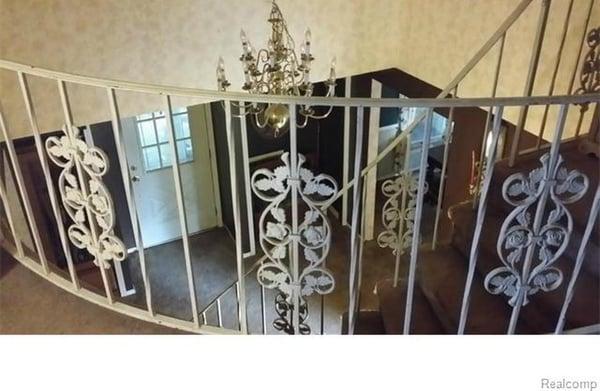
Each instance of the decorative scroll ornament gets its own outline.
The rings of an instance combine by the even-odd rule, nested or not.
[[[254,172],[251,181],[253,191],[261,199],[269,203],[260,216],[259,227],[259,240],[267,259],[257,271],[257,278],[262,287],[279,290],[275,305],[279,317],[274,323],[275,328],[292,334],[294,330],[292,320],[294,294],[298,295],[300,303],[300,320],[299,329],[302,334],[310,334],[310,328],[304,322],[308,317],[308,306],[304,298],[314,293],[322,295],[332,292],[335,286],[335,282],[332,273],[323,266],[330,247],[331,237],[331,229],[329,221],[319,208],[337,193],[337,185],[332,177],[321,174],[316,176],[310,171],[302,166],[306,158],[299,153],[297,172],[291,172],[290,168],[289,153],[284,153],[281,158],[284,164],[274,170],[260,169]],[[299,198],[307,206],[303,209],[303,219],[297,223],[297,232],[293,231],[293,224],[288,223],[285,203],[293,191],[297,191]],[[294,242],[298,243],[304,262],[297,260],[299,275],[295,279],[292,255],[292,246]]]
[[[64,208],[73,222],[67,231],[70,241],[78,248],[87,250],[94,258],[94,265],[107,269],[111,267],[110,261],[122,261],[125,257],[126,251],[123,242],[113,234],[114,222],[114,209],[110,193],[102,181],[102,176],[108,171],[108,158],[101,149],[88,146],[80,137],[80,130],[75,126],[63,128],[64,135],[59,137],[54,136],[47,139],[45,144],[48,155],[54,164],[62,168],[58,184]]]
[[[550,154],[546,153],[540,159],[542,166],[531,171],[528,175],[517,173],[508,177],[503,184],[503,196],[506,201],[515,207],[503,223],[497,244],[497,252],[504,266],[492,270],[486,277],[484,282],[486,290],[493,294],[504,294],[510,298],[509,305],[515,306],[521,294],[523,306],[528,303],[528,297],[540,291],[549,292],[559,287],[563,279],[563,274],[561,270],[553,266],[566,249],[571,235],[573,223],[571,214],[564,206],[580,200],[587,190],[589,183],[588,177],[575,170],[569,171],[562,166],[563,160],[560,154],[554,170],[550,172],[549,162]],[[531,271],[523,271],[523,265],[528,256],[532,257]],[[543,214],[538,228],[534,222],[536,211],[539,207]],[[547,191],[548,199],[544,195]]]
[[[576,90],[575,94],[587,94],[600,92],[600,27],[590,30],[587,36],[587,43],[589,47],[589,50],[585,57],[581,68],[580,79],[580,87]],[[582,104],[582,111],[587,110],[589,103]]]
[[[383,206],[382,215],[382,222],[385,230],[378,235],[377,241],[380,247],[384,248],[388,247],[392,249],[394,254],[407,248],[410,248],[414,232],[414,224],[416,205],[416,199],[418,188],[418,178],[410,173],[405,171],[397,178],[386,180],[382,185],[382,192],[388,198]],[[426,181],[424,191],[428,192],[428,185]]]

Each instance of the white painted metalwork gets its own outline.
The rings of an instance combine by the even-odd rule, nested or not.
[[[524,88],[523,96],[529,96],[532,94],[534,82],[536,77],[538,65],[539,61],[546,28],[550,5],[550,0],[542,0],[540,12],[530,60],[528,72]],[[510,167],[514,166],[515,160],[519,152],[519,147],[520,135],[525,125],[529,108],[528,104],[520,107],[519,116],[513,138],[509,160],[509,165]]]
[[[234,228],[236,252],[236,268],[239,287],[236,285],[237,292],[238,314],[238,320],[242,333],[247,333],[247,321],[246,308],[244,270],[242,240],[241,215],[240,211],[239,198],[237,187],[237,172],[236,165],[235,142],[232,127],[232,123],[231,102],[225,101],[224,105],[227,143],[228,147],[229,169],[233,211],[234,215]]]
[[[343,149],[342,176],[342,186],[346,186],[348,181],[350,164],[349,160],[350,150],[350,107],[344,107]],[[342,198],[342,225],[348,225],[348,204],[347,193],[343,193]],[[346,98],[351,97],[351,77],[345,77],[345,93],[344,95]]]
[[[418,255],[418,251],[421,235],[420,230],[421,226],[424,195],[426,191],[425,179],[426,175],[428,151],[431,135],[433,113],[433,109],[428,109],[426,115],[425,129],[421,149],[421,155],[419,169],[419,174],[416,204],[416,208],[414,222],[411,247],[409,272],[407,286],[406,301],[403,331],[404,334],[409,334],[411,321],[413,300],[415,287],[417,261]]]
[[[242,162],[245,188],[245,199],[247,216],[249,251],[243,254],[244,259],[255,255],[256,251],[254,221],[254,213],[252,199],[252,192],[250,184],[250,167],[248,145],[248,139],[247,126],[245,114],[245,103],[240,101],[240,119],[240,130],[242,153]]]
[[[354,330],[356,314],[358,310],[358,291],[356,278],[357,274],[359,253],[360,253],[358,239],[358,229],[359,215],[362,215],[360,198],[362,185],[361,178],[361,168],[363,139],[364,117],[364,111],[363,107],[358,107],[356,115],[356,136],[354,160],[354,177],[353,181],[355,184],[353,191],[352,216],[351,225],[350,248],[350,266],[349,287],[348,334],[352,335]]]
[[[566,13],[562,31],[561,34],[561,40],[555,58],[555,64],[549,88],[548,95],[552,95],[554,92],[556,80],[561,62],[562,58],[562,54],[564,47],[568,30],[570,20],[574,2],[574,0],[570,0],[568,8]],[[542,143],[543,138],[548,114],[550,106],[546,106],[544,109],[544,112],[540,126],[536,146],[539,149]]]
[[[257,276],[259,283],[267,289],[277,289],[281,295],[276,307],[281,314],[293,313],[296,317],[306,305],[304,298],[314,293],[322,295],[330,293],[334,289],[335,283],[332,273],[322,266],[328,253],[331,240],[331,227],[327,218],[318,207],[337,192],[337,185],[333,178],[322,174],[316,175],[302,166],[306,159],[302,154],[297,155],[296,170],[292,168],[294,163],[289,153],[284,153],[281,158],[284,165],[273,170],[261,169],[254,172],[251,179],[253,192],[261,199],[270,203],[261,214],[259,224],[259,240],[262,248],[268,259],[258,269]],[[310,328],[302,323],[302,318],[297,325],[288,319],[280,319],[274,326],[281,330],[299,332],[303,334],[310,332]],[[294,192],[308,208],[301,221],[294,222],[298,201],[294,202]],[[309,265],[300,270],[300,259],[294,260],[295,245],[303,250],[304,259]],[[284,206],[288,196],[291,197],[292,216],[290,225]],[[300,304],[293,307],[296,293]],[[297,262],[298,272],[294,271]],[[294,308],[302,308],[295,312]]]
[[[567,112],[567,106],[561,106],[551,151],[540,158],[542,166],[527,174],[515,173],[508,177],[503,184],[502,192],[504,200],[515,207],[503,222],[497,244],[497,252],[504,265],[489,272],[485,279],[485,287],[491,294],[504,294],[510,298],[509,303],[513,308],[508,333],[514,333],[520,309],[529,302],[529,297],[541,290],[545,292],[554,290],[561,284],[563,277],[562,271],[553,266],[565,250],[571,235],[573,223],[571,215],[564,205],[578,201],[588,189],[588,178],[575,170],[569,172],[565,167],[561,167],[563,162],[558,150]],[[553,205],[547,214],[549,200]]]
[[[103,274],[107,298],[112,301],[111,287],[106,279],[106,269],[111,269],[111,262],[124,260],[127,252],[123,243],[114,233],[115,216],[112,198],[102,179],[108,170],[109,165],[107,155],[97,147],[89,147],[80,137],[80,131],[76,126],[65,127],[63,129],[63,136],[53,136],[48,138],[45,143],[47,153],[51,161],[62,169],[58,182],[59,191],[62,200],[63,206],[73,223],[67,230],[67,234],[72,244],[79,249],[85,249],[93,258],[94,264],[99,267]]]
[[[25,256],[23,249],[22,243],[17,233],[15,223],[4,185],[0,180],[0,197],[7,220],[9,228],[13,237],[14,243],[15,243],[16,255],[20,258]]]
[[[600,210],[600,187],[598,185],[584,233],[581,240],[576,259],[575,266],[568,285],[567,291],[555,330],[555,334],[559,334],[562,333],[565,325],[566,317],[569,306],[573,298],[577,280],[579,276],[586,253],[586,249],[588,244],[595,224],[597,224]]]
[[[168,147],[173,160],[172,169],[177,207],[180,226],[182,243],[184,252],[184,257],[192,314],[194,323],[199,327],[200,323],[198,314],[196,286],[193,271],[189,241],[189,237],[187,225],[187,219],[185,211],[185,201],[183,196],[183,192],[179,162],[178,152],[176,146],[176,138],[172,112],[172,104],[170,95],[166,95],[164,99],[166,121],[168,130],[167,134],[168,138]]]
[[[8,126],[5,119],[2,107],[0,105],[0,129],[5,141],[9,159],[13,170],[14,176],[21,198],[33,240],[35,248],[40,260],[43,269],[46,274],[49,272],[48,263],[41,240],[37,224],[33,212],[30,199],[26,189],[23,176],[13,141],[9,133]],[[16,236],[14,241],[17,241]]]
[[[600,94],[593,92],[584,96],[573,96],[446,99],[448,95],[464,78],[486,53],[501,40],[501,54],[506,32],[533,0],[523,0],[437,98],[431,99],[393,99],[337,98],[251,95],[125,82],[74,75],[40,69],[0,59],[0,67],[29,75],[35,75],[58,81],[68,131],[75,132],[65,88],[65,82],[104,87],[108,90],[117,149],[121,148],[118,108],[114,93],[119,90],[134,91],[164,95],[168,113],[171,109],[170,96],[185,97],[198,97],[224,101],[232,186],[236,243],[237,280],[203,310],[201,326],[196,307],[195,280],[192,272],[181,180],[178,170],[174,166],[175,188],[184,245],[187,275],[194,321],[189,322],[153,314],[149,303],[149,311],[143,311],[112,300],[104,268],[100,268],[109,300],[83,288],[76,290],[70,282],[50,271],[44,278],[86,299],[112,309],[144,320],[201,333],[238,333],[223,328],[223,313],[219,317],[219,327],[206,326],[206,312],[213,305],[221,307],[223,296],[234,288],[241,334],[247,333],[245,287],[244,279],[256,266],[261,284],[261,295],[263,330],[266,334],[265,285],[283,286],[289,294],[280,293],[276,298],[276,311],[281,319],[278,327],[297,334],[307,333],[306,319],[309,313],[305,298],[310,293],[327,293],[334,289],[335,283],[333,276],[325,267],[325,258],[330,247],[331,229],[324,211],[339,197],[345,198],[352,185],[354,193],[351,233],[349,332],[353,333],[360,302],[360,294],[365,223],[364,207],[366,194],[362,185],[363,178],[375,169],[377,164],[411,134],[423,120],[427,120],[426,134],[430,137],[432,112],[434,108],[450,108],[451,114],[456,107],[524,106],[562,104],[585,104],[600,100]],[[231,123],[231,101],[285,105],[289,105],[290,121],[290,151],[283,154],[289,161],[269,174],[276,178],[287,169],[284,181],[272,180],[273,186],[281,186],[292,204],[281,203],[261,216],[261,233],[271,241],[264,256],[248,269],[244,268],[241,243],[242,226],[237,191],[236,160]],[[357,137],[354,180],[347,182],[349,166],[345,168],[342,190],[338,190],[332,179],[320,180],[324,175],[315,175],[302,167],[303,158],[297,151],[296,109],[298,105],[343,107],[348,115],[352,107],[357,107]],[[388,107],[425,107],[429,109],[400,134],[380,153],[370,158],[368,164],[361,170],[363,118],[363,107],[373,108]],[[426,152],[429,141],[424,139],[415,206],[415,224],[411,250],[404,332],[409,333],[418,253],[419,235],[425,187]],[[38,273],[43,273],[42,267],[34,263],[22,250],[3,243],[23,264]],[[254,175],[249,179],[247,148],[242,141],[245,185],[258,183]],[[547,167],[560,165],[558,158],[552,163],[561,137],[555,139]],[[525,259],[524,266],[532,279],[538,271],[538,265],[529,271],[534,261]],[[280,194],[273,188],[260,190],[268,194],[270,206]],[[172,154],[176,156],[172,121],[169,125],[169,141]],[[521,304],[516,303],[510,327],[514,329]],[[0,195],[8,213],[6,190],[0,184]],[[249,206],[248,217],[250,225],[251,215],[251,193],[247,190],[246,201]],[[302,202],[309,206],[303,220],[300,215]],[[485,194],[480,205],[478,220],[485,210]],[[278,260],[287,268],[285,274],[278,269]],[[346,159],[350,147],[345,140],[344,145]],[[287,221],[287,209],[291,209],[291,222]],[[281,231],[286,247],[281,251]],[[497,65],[494,86],[495,91],[499,70]],[[436,227],[441,207],[438,200]],[[321,321],[324,317],[324,307],[321,303]],[[128,190],[128,175],[123,175]],[[493,169],[493,165],[488,165],[488,173]],[[16,247],[22,243],[16,237]],[[147,299],[151,296],[147,285]],[[121,155],[120,163],[127,162]],[[263,227],[264,221],[272,225]],[[128,202],[131,211],[135,206]],[[15,224],[9,221],[12,231]],[[21,192],[25,188],[18,183]],[[143,245],[136,241],[137,248]]]
[[[33,106],[27,79],[23,73],[19,72],[18,77],[29,121],[32,131],[38,156],[43,173],[52,209],[57,225],[57,230],[68,268],[72,283],[75,289],[79,289],[79,283],[68,242],[64,224],[60,210],[58,198],[55,191],[54,184],[51,177],[48,161],[40,134],[36,115]]]
[[[454,108],[450,108],[444,137],[444,152],[441,172],[440,177],[440,182],[438,190],[438,195],[434,225],[432,240],[432,250],[435,250],[438,242],[439,223],[442,211],[443,201],[445,193],[446,180],[447,176],[447,169],[449,153],[449,147],[452,141],[454,129]],[[457,97],[458,90],[458,86],[456,86],[453,92],[453,96]]]
[[[122,178],[126,201],[129,211],[129,215],[142,276],[145,292],[146,305],[150,315],[154,315],[154,311],[152,303],[152,297],[150,281],[147,271],[147,267],[142,235],[137,208],[133,191],[133,183],[130,179],[127,157],[124,146],[124,142],[122,132],[121,120],[116,95],[114,89],[107,89],[109,104],[111,113],[112,129]]]
[[[381,187],[382,193],[388,198],[385,202],[382,209],[382,222],[385,230],[378,235],[377,240],[380,247],[384,248],[389,247],[395,256],[395,264],[393,286],[396,287],[399,279],[400,261],[401,257],[406,249],[411,248],[414,232],[415,211],[417,204],[417,195],[419,187],[419,178],[408,170],[408,162],[410,154],[410,142],[407,143],[404,168],[400,175],[396,178],[384,181]],[[423,190],[426,194],[428,190],[428,185],[425,181]],[[410,137],[406,140],[410,141]]]
[[[496,110],[492,132],[492,138],[490,150],[491,151],[487,158],[486,168],[481,191],[481,198],[478,204],[478,208],[473,237],[471,244],[469,263],[462,303],[458,329],[458,334],[464,334],[469,308],[471,290],[472,286],[479,254],[479,245],[485,217],[488,199],[488,194],[493,174],[494,166],[497,156],[496,152],[499,138],[503,112],[503,107],[499,106]]]

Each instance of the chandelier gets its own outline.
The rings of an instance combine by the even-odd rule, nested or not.
[[[242,43],[242,54],[239,60],[242,62],[245,80],[242,89],[252,94],[287,95],[307,97],[312,96],[314,87],[310,80],[311,63],[314,59],[311,53],[311,34],[310,29],[306,29],[305,38],[300,50],[300,57],[296,54],[294,41],[289,32],[279,6],[273,0],[272,7],[268,21],[273,25],[267,48],[256,51],[248,39],[246,33],[242,30],[240,35]],[[252,115],[260,134],[268,138],[277,138],[286,133],[289,127],[289,105],[277,104],[251,103],[243,106],[244,110],[240,116]],[[307,124],[309,119],[324,119],[331,113],[332,107],[327,108],[324,113],[318,113],[314,106],[303,105],[298,108],[298,128],[304,128]],[[220,57],[217,68],[218,91],[225,91],[230,85],[225,75],[224,61]],[[335,91],[335,57],[331,63],[329,78],[324,82],[327,88],[326,97],[333,96]]]

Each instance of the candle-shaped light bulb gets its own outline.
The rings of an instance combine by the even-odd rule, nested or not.
[[[310,29],[307,29],[305,35],[305,52],[307,59],[311,60],[310,59],[310,49],[311,33]]]
[[[333,57],[331,61],[330,70],[330,74],[329,79],[333,81],[336,77],[335,71],[336,63],[336,57]]]
[[[219,57],[218,63],[217,66],[217,71],[222,74],[224,72],[224,68],[225,66],[223,57]]]
[[[242,42],[244,45],[248,43],[248,39],[246,33],[243,29],[241,29],[240,34],[240,38]]]

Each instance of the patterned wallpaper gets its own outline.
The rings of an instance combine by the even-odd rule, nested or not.
[[[255,46],[265,46],[269,27],[266,21],[270,8],[270,0],[0,0],[0,57],[43,67],[80,74],[161,84],[215,88],[215,65],[219,56],[224,56],[229,78],[235,87],[242,84],[241,67],[237,59],[240,51],[239,30],[243,27]],[[512,0],[278,0],[293,36],[300,41],[306,26],[313,30],[314,80],[324,79],[327,75],[330,57],[337,56],[338,75],[342,76],[391,67],[398,67],[436,86],[443,88],[520,1]],[[530,50],[541,2],[535,0],[507,37],[498,96],[522,95]],[[547,36],[534,93],[547,94],[568,0],[554,0],[550,13]],[[81,124],[106,120],[109,115],[105,90],[68,85],[75,122]],[[55,83],[32,78],[32,90],[42,130],[57,129],[63,121]],[[555,93],[564,93],[572,71],[588,0],[576,0]],[[28,134],[22,102],[14,75],[0,70],[0,97],[13,134]],[[461,85],[459,95],[464,96],[489,96],[497,52],[492,51]],[[118,97],[124,116],[161,107],[160,98],[121,92]],[[542,110],[533,109],[527,127],[537,131]],[[595,7],[590,26],[600,25],[600,7]],[[507,110],[506,117],[516,122],[516,110]],[[556,110],[552,110],[549,124],[553,123]]]

